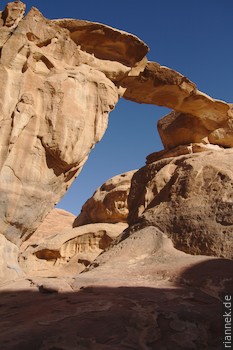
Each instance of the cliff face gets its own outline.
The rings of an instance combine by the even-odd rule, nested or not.
[[[96,143],[100,141],[107,127],[109,113],[114,107],[120,95],[119,89],[112,81],[128,73],[135,64],[143,58],[148,49],[146,45],[134,36],[102,25],[75,20],[53,21],[46,19],[38,10],[33,7],[24,18],[25,5],[20,2],[9,3],[1,15],[0,41],[1,45],[0,77],[4,85],[0,93],[0,136],[1,140],[0,151],[0,232],[10,241],[18,245],[32,234],[47,214],[61,198],[79,173],[88,157],[89,153]]]

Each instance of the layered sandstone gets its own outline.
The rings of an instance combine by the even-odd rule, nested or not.
[[[36,245],[40,244],[46,240],[48,240],[50,237],[65,231],[65,230],[69,230],[73,228],[72,227],[75,217],[76,216],[67,211],[62,209],[55,208],[46,216],[42,223],[30,238],[23,243],[20,247],[20,252],[23,252],[27,247],[28,246]]]
[[[176,110],[171,117],[166,117],[159,125],[160,133],[166,148],[172,148],[181,144],[187,144],[195,142],[209,142],[223,146],[232,146],[232,114],[231,105],[221,101],[215,100],[197,90],[196,85],[177,72],[153,62],[147,62],[145,56],[148,50],[148,46],[135,36],[102,24],[73,19],[47,20],[37,9],[32,8],[24,18],[25,5],[20,2],[9,3],[1,15],[1,32],[0,36],[1,54],[0,77],[5,84],[0,96],[1,134],[0,166],[1,194],[0,226],[1,232],[9,240],[18,245],[32,234],[48,213],[61,198],[80,171],[95,143],[101,140],[107,126],[109,113],[114,107],[120,95],[140,103],[149,103],[167,106]],[[190,124],[190,119],[195,131],[194,137],[184,125]],[[180,112],[182,116],[183,125],[180,130]]]
[[[135,171],[132,171],[115,176],[107,181],[100,187],[96,190],[92,197],[83,205],[80,215],[76,218],[73,225],[74,227],[92,223],[108,223],[127,222],[128,213],[128,209],[127,200],[131,184],[131,180],[133,175],[134,175]]]

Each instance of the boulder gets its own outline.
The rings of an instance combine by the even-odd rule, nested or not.
[[[80,215],[76,218],[73,225],[74,227],[88,224],[93,223],[113,223],[122,222],[126,223],[128,215],[127,199],[131,184],[131,180],[133,175],[134,175],[135,171],[130,171],[125,173],[115,176],[107,181],[100,187],[96,190],[92,197],[83,205]]]
[[[168,158],[152,162],[144,167],[134,174],[128,199],[128,205],[129,211],[128,222],[130,226],[134,225],[142,227],[147,226],[155,226],[171,238],[176,248],[191,254],[201,254],[229,258],[233,258],[233,173],[232,169],[233,149],[228,150],[208,151]]]

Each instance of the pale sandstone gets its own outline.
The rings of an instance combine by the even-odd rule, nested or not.
[[[129,214],[128,219],[129,225],[154,226],[158,228],[172,239],[176,248],[191,254],[202,254],[228,258],[232,258],[233,244],[233,217],[232,213],[233,193],[233,174],[232,169],[233,149],[218,151],[210,151],[159,160],[142,168],[134,175],[128,199]]]
[[[130,70],[130,65],[137,63],[136,53],[139,49],[138,60],[142,58],[147,49],[146,45],[135,37],[117,30],[115,35],[113,29],[103,29],[101,36],[102,43],[106,39],[106,50],[110,53],[109,35],[116,38],[116,45],[124,47],[120,56],[123,61],[124,50],[128,67],[118,61],[110,61],[107,53],[104,61],[84,51],[71,38],[71,32],[67,29],[61,27],[61,23],[45,19],[37,9],[32,8],[22,21],[22,12],[25,7],[21,2],[16,2],[7,6],[15,9],[16,17],[13,22],[13,15],[10,15],[9,20],[4,22],[1,31],[3,37],[1,55],[0,75],[4,85],[0,95],[1,136],[0,159],[0,189],[1,193],[0,204],[0,231],[7,239],[19,245],[31,235],[64,194],[81,170],[88,157],[89,153],[96,143],[100,141],[107,127],[109,112],[115,107],[120,91],[104,73],[110,77],[125,74]],[[5,29],[7,24],[15,26],[5,41]],[[131,50],[125,49],[128,44]],[[111,60],[119,58],[111,56]],[[115,53],[115,46],[111,51]]]
[[[37,276],[54,276],[75,275],[84,270],[86,266],[90,264],[97,256],[111,244],[114,239],[126,229],[128,225],[123,223],[112,224],[102,223],[91,224],[71,229],[65,229],[58,231],[54,228],[54,234],[49,236],[36,244],[30,244],[20,255],[20,266],[28,276],[34,277]]]
[[[101,222],[108,223],[127,222],[128,213],[127,200],[131,184],[131,180],[133,175],[134,175],[135,171],[131,171],[115,176],[107,181],[100,187],[96,190],[92,197],[83,205],[81,212],[75,220],[73,225],[74,227],[88,224]]]
[[[151,93],[158,103],[176,104],[179,112],[179,104],[196,124],[194,142],[191,133],[182,137],[175,129],[177,147],[148,156],[148,165],[134,175],[130,199],[130,219],[133,226],[115,238],[127,226],[121,223],[115,224],[93,224],[70,229],[72,215],[54,210],[27,243],[27,248],[20,256],[20,262],[27,274],[24,279],[18,263],[18,247],[0,234],[0,268],[1,282],[9,278],[11,282],[0,285],[1,295],[0,341],[2,349],[32,349],[36,347],[41,350],[56,348],[73,349],[133,348],[158,349],[217,349],[221,347],[222,319],[220,314],[222,293],[232,290],[232,261],[208,256],[194,256],[175,249],[169,235],[177,248],[196,254],[202,252],[215,255],[232,257],[232,150],[224,151],[209,142],[225,146],[232,145],[231,118],[225,118],[225,106],[196,91],[191,83],[175,72],[161,66],[157,72],[154,68],[156,89],[150,91],[143,88],[136,98]],[[112,86],[107,77],[116,83],[124,77],[137,75],[144,70],[146,59],[134,63],[135,47],[139,45],[140,59],[145,46],[125,33],[121,45],[119,32],[96,23],[64,20],[56,23],[64,27],[63,33],[48,22],[35,10],[30,11],[37,19],[27,33],[30,48],[23,49],[13,39],[13,35],[21,36],[13,31],[22,17],[22,2],[8,5],[9,16],[1,30],[0,46],[12,36],[12,47],[4,48],[3,66],[0,72],[3,80],[6,84],[6,94],[2,101],[11,100],[5,107],[1,126],[7,131],[0,136],[3,141],[3,168],[7,164],[6,155],[16,145],[21,150],[20,144],[15,141],[26,128],[25,145],[19,153],[15,152],[16,169],[12,167],[12,172],[18,176],[17,185],[9,178],[8,189],[13,191],[10,198],[8,217],[11,226],[10,205],[17,220],[16,207],[20,205],[22,219],[32,208],[36,227],[40,220],[36,220],[35,213],[42,206],[46,212],[51,209],[41,196],[46,190],[51,198],[58,189],[57,179],[74,158],[74,142],[72,126],[77,131],[76,118],[67,118],[65,110],[77,116],[69,107],[74,94],[64,103],[62,94],[66,91],[65,100],[72,84],[56,86],[54,74],[65,74],[63,64],[73,68],[68,71],[82,74],[82,82],[75,77],[82,92],[82,98],[99,97],[99,85],[114,89],[113,96],[124,93],[124,88]],[[15,88],[31,89],[30,83],[23,78],[31,71],[29,78],[35,81],[42,96],[39,108],[35,101],[35,86],[32,95],[26,94],[15,104]],[[26,149],[37,133],[28,122],[31,114],[40,126],[38,136],[46,140],[43,145],[36,145],[38,152]],[[49,183],[43,182],[43,189],[38,188],[38,199],[25,200],[25,196],[42,181],[43,176],[49,178]],[[66,123],[56,122],[56,108],[62,110]],[[76,275],[98,255],[89,272]],[[24,225],[16,224],[15,236],[26,233]],[[108,101],[94,106],[107,106],[111,99],[107,88],[101,96],[108,95]],[[60,180],[60,188],[73,176],[65,174]],[[120,219],[127,217],[127,205],[124,201],[122,215],[117,214]],[[82,45],[78,48],[69,41],[69,36]],[[40,174],[26,186],[26,182],[36,173]],[[172,142],[173,135],[168,133],[165,142]],[[103,52],[98,48],[93,51],[95,44],[103,46]],[[84,128],[78,135],[79,139],[88,130]],[[94,70],[91,83],[88,69]],[[12,126],[7,117],[12,115],[14,109]],[[5,171],[1,179],[7,179],[9,174]],[[22,70],[23,79],[19,79],[18,71]],[[14,196],[20,187],[21,197]],[[93,126],[89,125],[89,131],[95,134]],[[35,161],[31,163],[33,151],[36,155]],[[145,77],[143,72],[141,82],[145,83]],[[87,143],[84,137],[81,149]],[[115,212],[111,208],[110,213],[115,218]],[[85,108],[94,105],[92,100]],[[98,85],[95,90],[88,85]],[[79,70],[80,65],[85,65],[85,69]],[[43,110],[43,103],[47,109],[47,114]],[[21,166],[16,162],[19,155]],[[24,168],[29,176],[25,179]],[[165,86],[161,89],[159,79]],[[48,176],[49,169],[55,173]],[[39,123],[37,112],[42,119]],[[42,80],[48,85],[45,89]],[[106,213],[99,215],[103,219]],[[1,205],[6,205],[3,198]]]
[[[135,66],[138,62],[142,60],[147,53],[149,49],[147,45],[137,37],[124,31],[118,30],[109,26],[100,23],[83,20],[69,19],[60,19],[52,21],[60,26],[69,30],[71,38],[77,45],[80,45],[82,50],[92,54],[96,57],[104,60],[117,61],[129,67]]]
[[[119,96],[126,90],[124,96],[139,102],[163,104],[184,113],[190,113],[201,119],[206,129],[213,128],[209,142],[214,143],[221,139],[221,144],[225,146],[231,142],[231,134],[229,130],[231,123],[229,105],[221,101],[214,100],[197,90],[196,86],[181,74],[152,62],[148,63],[145,56],[149,48],[137,37],[101,24],[77,20],[46,20],[37,9],[32,8],[22,21],[25,5],[20,2],[8,4],[7,9],[2,12],[1,43],[1,57],[0,76],[5,85],[0,95],[1,134],[0,165],[1,194],[0,205],[0,230],[8,239],[18,245],[30,236],[64,194],[80,171],[95,143],[101,140],[108,124],[108,113],[114,108]]]
[[[3,349],[35,348],[35,344],[39,344],[38,349],[42,350],[54,348],[74,349],[79,348],[84,350],[110,348],[123,349],[143,347],[152,350],[167,347],[174,349],[203,349],[203,343],[206,349],[221,349],[222,319],[220,313],[223,293],[233,289],[232,269],[233,261],[206,256],[194,256],[176,250],[169,238],[156,228],[152,226],[135,231],[131,229],[123,234],[113,247],[99,256],[91,270],[78,275],[66,276],[35,277],[20,279],[0,287],[1,295],[0,341]]]
[[[233,118],[233,112],[232,105],[220,100],[215,100],[197,89],[196,85],[184,76],[172,69],[162,66],[155,62],[148,62],[145,67],[145,69],[138,74],[134,75],[129,74],[127,77],[122,78],[121,84],[126,90],[124,94],[125,98],[139,103],[156,104],[154,105],[165,106],[179,112],[192,115],[201,119],[200,123],[205,125],[208,129],[210,125],[213,128],[221,127],[222,124],[227,122]],[[195,141],[191,140],[188,142],[201,142],[199,141]]]
[[[167,149],[152,153],[146,157],[146,164],[149,164],[162,159],[180,156],[181,155],[190,154],[209,151],[212,150],[218,151],[222,151],[224,149],[223,148],[217,145],[200,143],[191,143],[186,145],[182,145],[169,149]]]
[[[10,281],[13,281],[17,279],[24,274],[18,263],[18,258],[19,250],[17,246],[11,242],[9,242],[1,233],[0,236],[0,286],[2,286],[6,283]]]
[[[186,145],[190,143],[201,143],[201,142],[206,144],[210,143],[221,146],[226,147],[233,147],[233,118],[230,117],[226,120],[221,121],[207,120],[204,118],[195,116],[191,114],[180,113],[173,111],[159,120],[158,123],[158,130],[163,144],[166,149],[171,149],[177,146],[182,145]],[[232,108],[230,104],[230,108]]]
[[[15,28],[23,17],[25,12],[26,6],[25,4],[19,1],[14,1],[16,2],[11,2],[7,4],[4,10],[5,11],[0,11],[0,25],[1,27],[4,26],[12,30]]]
[[[36,244],[40,244],[46,239],[57,234],[66,230],[72,229],[72,227],[75,217],[76,216],[67,211],[62,209],[55,208],[47,215],[42,223],[30,238],[26,241],[20,246],[20,250],[21,252],[25,250],[28,246]]]

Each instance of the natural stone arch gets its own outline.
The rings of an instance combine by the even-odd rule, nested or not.
[[[108,114],[114,107],[120,96],[141,103],[149,103],[166,106],[174,109],[179,113],[191,115],[194,121],[200,120],[208,132],[203,135],[203,141],[221,143],[226,134],[224,146],[230,146],[232,142],[231,120],[232,114],[231,106],[224,102],[215,100],[198,91],[195,84],[177,72],[153,62],[148,62],[145,56],[148,50],[148,46],[135,36],[101,24],[77,20],[47,20],[37,9],[32,8],[22,21],[25,5],[21,2],[9,3],[1,15],[1,63],[0,72],[1,80],[5,82],[5,88],[1,93],[1,104],[0,108],[2,140],[0,158],[1,171],[0,228],[2,234],[9,240],[18,245],[29,237],[63,195],[80,171],[95,143],[100,141],[107,127]],[[169,123],[169,119],[164,120],[165,130]],[[162,138],[166,147],[166,138]]]

